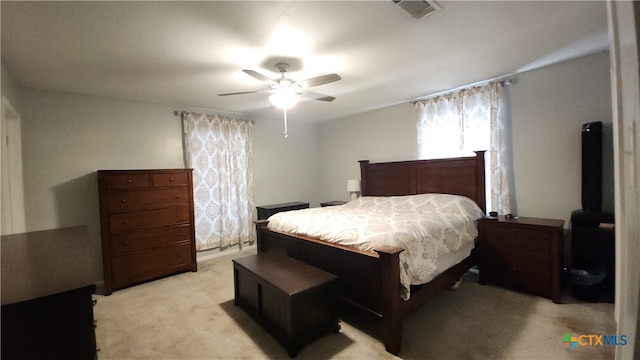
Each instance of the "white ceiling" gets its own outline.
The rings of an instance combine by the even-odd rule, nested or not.
[[[84,2],[1,2],[1,55],[10,72],[21,86],[173,105],[177,108],[198,107],[255,118],[280,117],[282,111],[271,107],[265,93],[220,97],[219,93],[265,89],[267,85],[240,71],[251,69],[274,78],[279,76],[274,64],[285,59],[293,66],[288,76],[298,80],[334,72],[342,75],[342,80],[310,89],[337,98],[332,102],[305,100],[289,111],[289,118],[301,121],[321,122],[399,103],[468,84],[529,70],[556,62],[608,49],[606,6],[603,1],[513,1],[437,1],[443,10],[417,20],[390,0],[373,1],[318,1]]]

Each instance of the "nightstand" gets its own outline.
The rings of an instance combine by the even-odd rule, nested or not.
[[[279,204],[267,205],[257,207],[258,220],[262,220],[267,219],[272,215],[279,212],[295,210],[309,208],[309,203],[303,202],[291,202],[287,203],[283,203]]]
[[[343,205],[347,203],[347,201],[330,201],[326,202],[320,203],[320,206],[323,207],[334,206]]]
[[[552,299],[556,303],[560,303],[562,289],[561,274],[563,247],[563,220],[532,218],[523,217],[510,219],[500,216],[496,218],[484,218],[478,220],[479,236],[478,246],[480,279],[481,284],[491,283],[510,287]]]

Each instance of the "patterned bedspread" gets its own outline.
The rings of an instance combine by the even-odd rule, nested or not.
[[[456,251],[465,244],[473,241],[478,234],[476,220],[484,214],[477,204],[467,197],[447,194],[422,194],[418,195],[386,197],[362,197],[340,206],[314,208],[277,213],[269,218],[268,229],[301,235],[305,235],[331,242],[355,247],[362,250],[371,251],[383,245],[397,246],[406,250],[400,254],[401,274],[401,282],[404,288],[402,296],[405,300],[409,298],[409,286],[429,282],[435,275],[437,258]]]

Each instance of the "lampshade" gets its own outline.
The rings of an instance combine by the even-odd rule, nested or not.
[[[300,96],[301,95],[293,91],[282,90],[275,93],[269,97],[270,102],[275,106],[279,108],[286,109],[290,108],[296,104],[299,100]]]
[[[361,191],[361,189],[360,180],[356,180],[348,180],[347,183],[347,191],[350,192],[357,192]]]

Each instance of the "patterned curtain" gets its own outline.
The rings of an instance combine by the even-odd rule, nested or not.
[[[487,159],[487,183],[489,188],[487,192],[491,196],[488,200],[489,210],[505,214],[511,213],[511,203],[509,177],[510,169],[508,160],[510,153],[506,145],[507,135],[505,130],[507,118],[503,107],[503,85],[497,81],[483,86],[473,87],[416,102],[415,109],[417,114],[418,146],[420,158],[440,158],[464,156],[473,156],[475,150],[488,150]]]
[[[193,168],[193,177],[196,235],[196,250],[204,250],[218,248],[222,249],[235,244],[241,245],[254,239],[252,222],[253,218],[253,175],[251,133],[253,124],[249,121],[220,116],[184,112],[182,116],[185,150],[185,160],[188,168]]]

